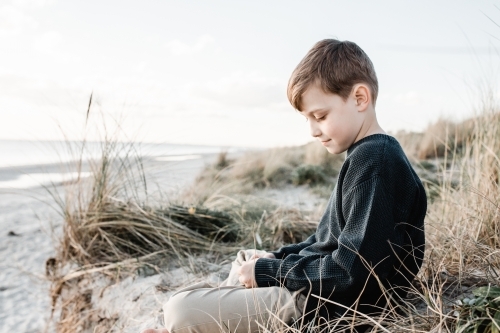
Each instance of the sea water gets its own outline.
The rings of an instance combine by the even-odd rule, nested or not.
[[[0,140],[0,189],[21,189],[69,181],[78,177],[85,177],[91,174],[87,172],[61,171],[62,168],[46,167],[52,165],[60,165],[77,160],[95,159],[100,157],[106,145],[100,142],[54,141],[32,141],[10,140]],[[152,158],[158,161],[180,161],[200,158],[204,154],[215,154],[222,151],[233,152],[243,150],[245,148],[216,146],[171,144],[163,143],[125,143],[117,143],[113,150],[120,157],[130,156],[135,157],[145,157]]]

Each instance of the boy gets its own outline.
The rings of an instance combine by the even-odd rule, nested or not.
[[[307,320],[312,318],[329,320],[343,316],[379,313],[386,304],[389,296],[397,299],[405,296],[408,287],[421,266],[424,249],[424,236],[423,223],[426,212],[426,195],[421,183],[396,140],[385,133],[378,123],[375,113],[378,84],[374,68],[368,56],[353,42],[326,39],[317,43],[299,64],[290,78],[287,92],[290,102],[310,123],[311,135],[320,141],[330,153],[337,154],[347,151],[336,185],[315,233],[302,243],[285,246],[274,252],[252,251],[240,251],[228,279],[220,287],[214,288],[206,284],[189,287],[175,294],[164,307],[167,332],[259,331],[259,325],[265,325],[271,310],[281,321],[289,323],[303,314]]]

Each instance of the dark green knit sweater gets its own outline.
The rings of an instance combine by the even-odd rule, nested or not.
[[[409,162],[397,140],[389,135],[375,134],[364,138],[352,145],[348,150],[335,187],[315,233],[302,243],[285,246],[274,253],[276,259],[261,258],[257,260],[255,268],[255,278],[259,287],[270,286],[284,286],[292,291],[304,288],[303,293],[321,296],[350,307],[363,290],[360,303],[372,304],[380,304],[381,289],[374,276],[375,274],[386,288],[397,287],[397,295],[404,295],[404,287],[408,286],[422,264],[425,238],[423,224],[427,206],[425,192],[421,182]],[[337,316],[343,312],[343,307],[326,304],[327,312],[335,312]],[[310,296],[308,309],[317,306],[317,298]]]

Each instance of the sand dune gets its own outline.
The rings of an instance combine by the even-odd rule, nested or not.
[[[53,238],[61,231],[62,221],[54,201],[48,191],[38,186],[23,189],[7,188],[0,189],[0,324],[0,332],[42,332],[46,328],[46,324],[51,312],[51,301],[49,295],[50,284],[45,278],[45,261],[55,254]],[[176,192],[192,182],[202,167],[213,159],[215,155],[200,155],[199,158],[173,161],[158,161],[151,158],[147,164],[147,173],[152,186],[152,191],[163,192],[166,201],[169,195],[175,196]],[[10,168],[0,168],[0,181],[15,181],[19,176],[35,173],[58,173],[63,169],[59,164]],[[63,186],[59,185],[52,188],[62,195]],[[49,327],[49,332],[53,331],[53,327]]]

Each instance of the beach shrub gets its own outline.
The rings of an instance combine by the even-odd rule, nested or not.
[[[85,182],[74,184],[71,188],[63,205],[65,220],[58,257],[61,262],[75,262],[81,265],[103,262],[117,262],[131,258],[147,255],[155,252],[168,250],[179,255],[186,251],[207,250],[213,247],[213,243],[219,241],[235,241],[237,233],[231,220],[225,213],[194,206],[183,206],[168,204],[163,207],[152,207],[145,204],[137,193],[141,188],[146,189],[147,185],[138,187],[135,178],[145,179],[139,168],[140,158],[134,159],[117,153],[112,142],[106,142],[104,147],[102,159],[91,161],[92,177]]]
[[[263,175],[266,162],[266,156],[264,152],[248,152],[239,158],[233,163],[229,172],[229,177],[239,180],[252,183],[256,187],[265,185],[264,179]]]
[[[437,164],[438,168],[435,174],[438,180],[434,189],[437,193],[433,201],[429,202],[425,227],[426,233],[426,248],[424,266],[421,271],[421,280],[424,285],[434,284],[435,294],[439,295],[433,301],[433,307],[450,319],[449,312],[445,311],[444,304],[449,304],[450,297],[444,293],[443,288],[447,286],[452,290],[457,290],[459,286],[500,285],[500,254],[497,250],[500,246],[500,234],[498,202],[500,202],[500,187],[498,181],[498,176],[500,169],[500,122],[496,121],[500,113],[498,103],[486,100],[477,115],[473,119],[473,131],[469,139],[464,142],[460,152],[449,156]],[[475,320],[473,326],[467,325],[472,308],[467,308],[455,318],[465,331],[480,322]],[[441,283],[443,287],[438,287],[439,279],[444,273],[448,280]],[[438,282],[428,282],[432,279]]]
[[[302,146],[294,147],[275,148],[263,151],[248,152],[236,160],[228,167],[227,180],[238,180],[245,183],[250,183],[256,187],[278,187],[288,184],[321,183],[324,179],[336,176],[344,160],[344,154],[337,155],[333,155],[327,152],[325,148],[320,145],[316,141]],[[305,167],[302,165],[308,165],[312,167]],[[304,175],[307,179],[301,179]]]
[[[425,131],[418,145],[417,157],[420,159],[443,157],[447,154],[453,154],[460,153],[466,142],[466,141],[470,141],[474,131],[474,119],[469,119],[459,123],[458,123],[442,118],[429,125]]]
[[[261,151],[248,152],[238,159],[231,165],[231,169],[229,173],[229,177],[239,180],[252,183],[255,187],[274,186],[279,186],[291,182],[290,177],[293,168],[300,164],[304,157],[304,150],[300,147],[288,147],[286,148],[277,148]]]
[[[289,243],[301,242],[311,235],[317,227],[318,220],[316,216],[307,214],[296,208],[282,207],[265,199],[252,196],[234,195],[231,197],[222,197],[205,203],[209,208],[227,212],[237,226],[239,232],[238,243],[248,248],[255,248],[269,250],[278,248]]]
[[[304,230],[291,222],[297,213],[281,214],[287,222],[278,222],[275,205],[265,205],[260,201],[250,200],[259,206],[249,205],[242,196],[242,180],[231,180],[232,164],[221,169],[221,160],[228,160],[226,154],[220,154],[213,167],[206,168],[198,177],[193,189],[196,194],[191,202],[181,201],[154,205],[148,204],[147,183],[142,159],[133,145],[119,145],[109,138],[103,142],[101,158],[89,161],[91,177],[84,181],[68,184],[66,199],[60,201],[65,221],[57,258],[58,263],[74,262],[81,266],[103,263],[115,263],[156,253],[170,253],[178,256],[199,251],[217,251],[227,254],[243,244],[254,244],[246,232],[260,223],[273,230],[271,236],[263,236],[266,247],[276,245],[272,239],[289,240],[299,239],[312,229],[309,225]],[[244,155],[245,168],[240,167],[241,177],[255,186],[256,181],[274,184],[288,181],[294,165],[300,161],[301,150],[294,148],[289,151],[280,149]],[[275,229],[264,216],[270,216],[281,225]],[[248,168],[248,164],[260,165],[264,161],[257,177],[254,168]],[[310,181],[316,179],[309,175]]]
[[[432,172],[437,171],[437,169],[436,164],[428,160],[421,160],[417,162],[417,166],[427,171]]]
[[[322,169],[325,175],[332,177],[337,176],[340,169],[345,159],[345,153],[339,154],[332,154],[327,151],[324,146],[317,141],[313,141],[303,146],[305,150],[305,154],[303,164],[310,165],[320,166]]]
[[[422,139],[425,135],[425,131],[423,132],[417,132],[402,130],[400,130],[393,134],[392,134],[398,141],[406,154],[410,160],[416,159],[419,154],[419,149]]]
[[[458,301],[458,310],[454,313],[458,316],[457,332],[470,333],[475,333],[482,332],[487,333],[500,332],[500,287],[496,286],[483,286],[472,291],[472,296],[464,298]]]
[[[187,207],[179,205],[171,205],[163,210],[156,210],[157,214],[162,215],[196,232],[209,238],[212,242],[216,242],[220,241],[225,242],[233,242],[237,241],[238,231],[232,218],[225,212],[204,208],[206,207]]]
[[[231,160],[227,157],[228,153],[227,151],[222,151],[217,155],[217,159],[215,163],[214,164],[214,168],[217,170],[221,170],[227,167],[231,164]]]
[[[304,164],[299,166],[293,171],[292,176],[292,180],[293,184],[297,185],[301,185],[306,184],[315,185],[326,182],[328,178],[324,172],[322,167],[316,165],[312,165]]]

